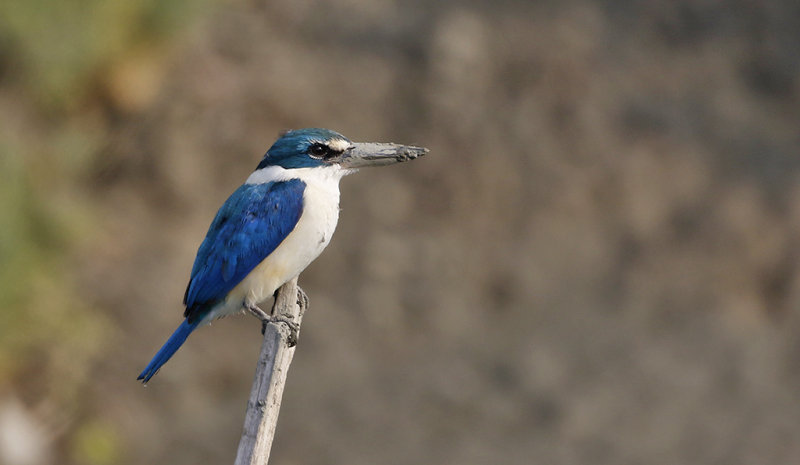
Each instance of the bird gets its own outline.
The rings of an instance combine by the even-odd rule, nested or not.
[[[415,159],[428,153],[428,148],[387,143],[356,143],[334,131],[317,127],[286,131],[275,141],[243,184],[231,194],[217,212],[197,252],[183,300],[185,306],[184,319],[137,378],[145,385],[174,354],[194,330],[217,319],[244,311],[252,313],[263,322],[262,333],[267,323],[276,319],[258,306],[273,295],[279,287],[299,275],[328,245],[338,222],[340,194],[339,183],[342,178],[364,167],[388,165]]]

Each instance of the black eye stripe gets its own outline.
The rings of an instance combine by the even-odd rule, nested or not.
[[[318,142],[311,145],[308,150],[309,155],[315,158],[331,158],[341,154],[344,150],[335,150],[323,143]]]

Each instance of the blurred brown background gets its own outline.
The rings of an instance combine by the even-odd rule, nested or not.
[[[430,156],[396,167],[364,171],[342,181],[342,216],[332,245],[300,278],[312,301],[289,378],[271,464],[791,464],[800,462],[800,278],[797,262],[800,252],[800,7],[794,1],[442,1],[220,2],[96,0],[38,1],[0,3],[0,464],[232,464],[260,343],[259,324],[251,317],[228,318],[196,333],[145,389],[134,378],[181,320],[181,299],[196,250],[217,207],[249,174],[281,129],[320,126],[337,130],[354,140],[399,142],[429,146]]]

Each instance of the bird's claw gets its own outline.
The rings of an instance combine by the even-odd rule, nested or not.
[[[306,293],[301,287],[297,286],[297,303],[300,308],[301,315],[308,307],[309,303],[309,299]]]
[[[262,324],[261,331],[262,336],[266,333],[267,326],[270,322],[276,324],[283,323],[288,328],[289,332],[287,339],[287,343],[289,347],[294,347],[298,342],[300,326],[291,317],[281,314],[274,314],[270,315],[265,312],[255,305],[253,305],[247,308],[251,313],[261,320]],[[309,303],[309,299],[305,291],[297,285],[297,304],[300,308],[301,315],[308,307]],[[275,291],[275,298],[277,299],[278,290]],[[273,305],[273,313],[275,309]]]
[[[270,317],[266,312],[261,309],[256,305],[245,305],[245,308],[252,314],[256,317],[263,322],[268,321]],[[263,334],[263,329],[262,332]]]
[[[287,339],[288,347],[294,347],[297,343],[300,327],[292,318],[284,315],[273,315],[269,316],[264,314],[265,318],[260,318],[260,315],[257,314],[261,320],[262,325],[261,328],[261,334],[265,335],[268,324],[272,323],[277,325],[282,323],[288,328],[289,332]]]
[[[269,323],[278,324],[282,323],[288,328],[289,332],[287,336],[287,341],[288,347],[292,347],[296,346],[298,340],[300,327],[292,318],[284,315],[274,315],[270,318]]]

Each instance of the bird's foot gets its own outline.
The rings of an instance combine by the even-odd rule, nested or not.
[[[270,323],[277,324],[282,323],[288,328],[289,332],[287,339],[287,343],[289,347],[294,347],[297,343],[300,327],[291,317],[283,314],[274,314],[270,315],[265,312],[256,305],[251,305],[246,307],[253,315],[260,319],[262,323],[261,332],[262,336],[266,333],[267,325]],[[275,310],[273,306],[273,313]]]
[[[298,342],[300,325],[294,321],[291,316],[287,316],[279,314],[277,315],[273,314],[271,322],[278,322],[286,324],[290,331],[287,339],[288,347],[294,347]],[[299,307],[299,314],[302,315],[308,307],[309,303],[309,299],[305,291],[297,285],[297,300],[296,302]]]
[[[262,310],[256,305],[250,305],[246,307],[248,311],[261,320],[262,324],[261,332],[264,336],[268,323],[284,323],[289,330],[287,338],[288,347],[294,347],[297,343],[299,335],[299,324],[294,321],[292,317],[280,313],[276,313],[275,304],[273,304],[271,315]],[[308,308],[309,303],[309,299],[306,293],[298,285],[297,290],[297,298],[296,302],[300,309],[300,315]],[[278,290],[274,294],[276,304],[277,298]]]
[[[265,312],[256,305],[252,304],[250,305],[246,305],[245,308],[252,314],[257,318],[262,321],[262,336],[266,329],[266,325],[270,319],[270,315]]]
[[[261,330],[263,336],[266,332],[267,327],[269,323],[277,324],[284,323],[289,330],[287,338],[288,347],[294,347],[297,343],[299,335],[299,325],[296,323],[289,317],[282,315],[273,315],[271,316],[267,316],[263,319],[260,318],[262,323]]]
[[[304,290],[297,285],[297,303],[300,308],[300,312],[301,314],[307,309],[309,304],[309,300],[308,296]]]
[[[280,323],[285,324],[289,330],[289,334],[287,336],[287,341],[288,347],[292,347],[296,346],[298,340],[300,327],[292,318],[284,315],[273,315],[270,319],[269,323],[277,324]],[[266,323],[263,328],[266,329]]]

